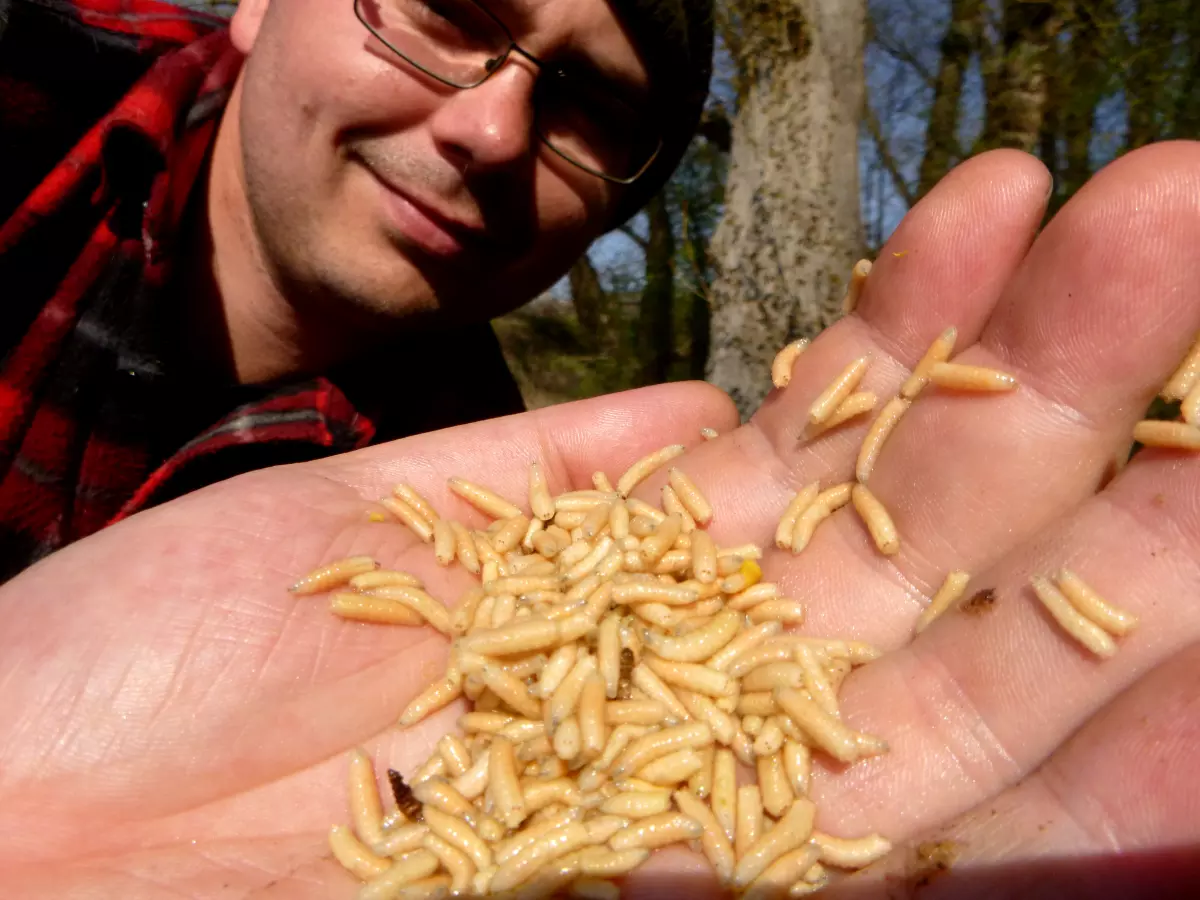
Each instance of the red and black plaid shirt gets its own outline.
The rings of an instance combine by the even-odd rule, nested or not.
[[[490,326],[469,326],[436,340],[426,336],[324,377],[271,389],[241,387],[200,376],[172,355],[173,276],[179,239],[207,162],[219,120],[242,62],[220,19],[149,0],[0,0],[0,581],[60,547],[141,509],[245,470],[347,451],[365,444],[520,410],[521,400]],[[455,380],[415,387],[403,384],[396,373],[435,360],[452,342],[455,360],[475,360],[474,367],[434,366]]]

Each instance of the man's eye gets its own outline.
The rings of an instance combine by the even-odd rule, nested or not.
[[[447,3],[442,0],[418,0],[418,5],[422,7],[426,10],[426,15],[436,17],[456,24],[459,17],[455,15],[454,3]]]
[[[413,21],[435,37],[455,36],[471,40],[486,40],[496,31],[495,24],[491,22],[474,3],[451,0],[401,0]]]

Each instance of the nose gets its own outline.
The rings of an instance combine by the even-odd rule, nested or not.
[[[533,143],[533,94],[537,74],[522,58],[514,54],[505,61],[501,70],[475,88],[457,91],[449,95],[430,120],[433,138],[440,151],[459,167],[479,171],[507,167],[528,157]]]

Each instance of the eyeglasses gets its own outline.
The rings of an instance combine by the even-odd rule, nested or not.
[[[540,71],[534,90],[534,128],[541,141],[562,159],[595,176],[617,184],[630,184],[644,174],[662,149],[662,137],[649,112],[624,99],[613,86],[577,71],[545,63],[518,46],[506,26],[476,0],[355,0],[355,15],[374,36],[404,61],[442,84],[459,89],[475,88],[501,69],[513,52],[535,64]]]

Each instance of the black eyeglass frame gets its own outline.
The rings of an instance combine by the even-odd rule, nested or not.
[[[461,84],[446,78],[420,64],[398,49],[377,31],[362,12],[363,0],[353,0],[355,15],[367,30],[392,52],[425,75],[446,86],[461,90],[469,90],[482,84],[503,67],[514,52],[535,65],[543,77],[547,74],[565,75],[562,69],[541,60],[517,44],[507,26],[485,6],[477,0],[469,0],[507,36],[509,46],[499,55],[486,61],[484,74],[478,80],[468,84]],[[663,148],[662,136],[658,136],[656,148],[633,176],[625,177],[610,175],[576,160],[553,145],[538,125],[538,112],[535,105],[534,115],[535,129],[540,141],[549,149],[569,164],[596,177],[615,184],[629,185],[641,178],[657,159]]]

